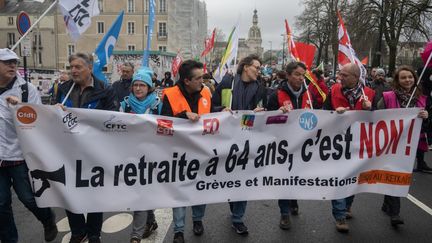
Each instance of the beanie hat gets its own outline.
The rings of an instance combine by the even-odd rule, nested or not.
[[[142,67],[139,69],[134,73],[131,85],[133,85],[135,81],[141,81],[147,84],[149,88],[152,88],[153,86],[152,75],[153,77],[153,72],[150,68],[146,67]]]

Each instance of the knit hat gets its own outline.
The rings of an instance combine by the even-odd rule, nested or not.
[[[141,81],[147,84],[149,88],[152,88],[153,86],[152,75],[153,77],[153,72],[150,68],[146,67],[142,67],[136,71],[133,76],[132,82],[132,86],[133,85],[135,81]]]

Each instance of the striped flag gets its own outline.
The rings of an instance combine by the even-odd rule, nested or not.
[[[238,50],[238,34],[239,24],[237,24],[233,29],[230,34],[228,40],[227,45],[225,50],[218,68],[217,69],[214,75],[215,81],[220,82],[227,71],[228,71],[228,67],[232,61],[236,59]]]

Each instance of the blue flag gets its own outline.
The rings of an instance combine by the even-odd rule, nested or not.
[[[149,67],[149,57],[151,42],[151,37],[153,32],[153,28],[155,16],[155,4],[154,0],[149,0],[149,13],[148,26],[147,41],[147,45],[145,50],[144,51],[143,59],[142,62],[142,66],[147,67]]]
[[[124,10],[119,15],[97,47],[95,51],[95,55],[97,56],[97,60],[93,64],[93,73],[96,78],[107,83],[107,80],[105,76],[102,72],[102,68],[107,64],[109,59],[112,54],[120,32],[122,25]]]

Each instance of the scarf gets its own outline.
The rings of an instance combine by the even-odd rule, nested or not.
[[[125,97],[125,102],[126,102],[130,105],[132,110],[137,114],[143,114],[150,113],[150,110],[155,109],[159,103],[159,99],[155,93],[156,92],[151,92],[153,93],[148,94],[146,98],[142,101],[138,100],[131,92],[129,96]]]
[[[350,107],[355,107],[355,105],[358,99],[362,96],[362,92],[363,86],[361,82],[358,82],[356,86],[355,87],[350,89],[348,88],[343,88],[342,90],[343,94],[347,99],[349,101]]]
[[[401,108],[405,108],[407,106],[409,99],[411,95],[411,93],[404,90],[399,89],[395,89],[394,91],[396,95],[396,96]],[[409,106],[410,107],[416,107],[417,103],[418,97],[413,96],[413,97]]]
[[[252,81],[247,83],[241,80],[239,75],[237,75],[233,80],[232,82],[234,82],[234,86],[232,96],[232,110],[252,110],[255,108],[256,104],[254,104],[254,99],[259,87],[257,81]]]

